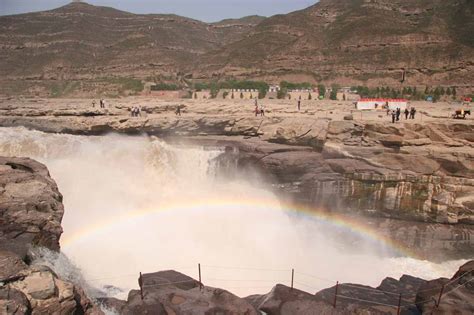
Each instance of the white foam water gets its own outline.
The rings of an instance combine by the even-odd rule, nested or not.
[[[452,275],[464,261],[451,261],[439,264],[407,257],[394,257],[391,247],[385,250],[375,249],[369,239],[354,234],[356,251],[349,251],[338,237],[340,230],[328,222],[308,217],[295,217],[277,206],[279,199],[268,190],[266,185],[253,178],[235,178],[231,180],[215,176],[212,160],[220,154],[220,150],[189,146],[169,145],[155,138],[112,135],[92,137],[42,133],[21,128],[0,128],[0,155],[30,157],[46,164],[64,196],[65,213],[62,224],[64,232],[61,238],[62,250],[73,263],[49,256],[53,268],[77,274],[77,269],[68,266],[76,265],[81,270],[81,281],[115,296],[125,297],[129,289],[137,288],[138,273],[173,269],[198,278],[197,264],[201,263],[202,279],[205,285],[224,288],[240,296],[267,292],[277,283],[290,284],[292,267],[296,270],[295,287],[313,293],[337,282],[354,282],[377,286],[386,276],[398,277],[408,274],[428,279]],[[262,200],[257,205],[248,200]],[[265,206],[264,200],[273,201]]]

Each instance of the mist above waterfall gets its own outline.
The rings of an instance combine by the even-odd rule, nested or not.
[[[404,272],[429,279],[452,274],[459,262],[436,264],[407,257],[397,257],[391,248],[384,248],[361,235],[348,235],[346,231],[325,221],[295,214],[278,205],[278,198],[268,189],[269,185],[258,180],[258,174],[249,178],[249,174],[231,180],[217,176],[213,161],[222,151],[217,148],[170,145],[156,138],[112,135],[95,137],[49,134],[18,128],[0,128],[0,155],[32,157],[46,164],[64,196],[65,213],[62,224],[64,232],[61,238],[62,251],[81,269],[84,279],[94,286],[101,287],[110,285],[128,290],[137,287],[138,273],[174,269],[197,278],[197,264],[202,263],[203,284],[223,288],[240,295],[265,292],[277,283],[289,284],[292,268],[300,272],[296,278],[296,287],[311,292],[333,285],[336,280],[376,285],[387,276],[400,277]]]

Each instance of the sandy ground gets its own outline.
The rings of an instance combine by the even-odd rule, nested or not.
[[[130,97],[119,99],[106,99],[106,108],[118,115],[128,115],[130,107],[139,106],[143,108],[153,109],[151,116],[160,115],[160,116],[175,115],[174,111],[178,105],[182,105],[182,114],[188,116],[254,116],[254,100],[199,100],[187,99],[163,100],[147,97]],[[371,121],[391,123],[391,116],[387,115],[386,110],[370,110],[362,111],[356,110],[353,102],[345,101],[314,100],[301,102],[301,111],[297,111],[297,100],[273,100],[265,99],[259,100],[259,104],[263,104],[268,117],[287,117],[310,116],[317,118],[329,118],[333,120],[343,120],[345,116],[352,114],[354,121]],[[0,109],[4,112],[16,108],[37,110],[44,109],[55,110],[92,109],[92,99],[2,99],[0,103]],[[431,121],[441,121],[446,122],[447,119],[457,123],[461,121],[451,117],[455,110],[463,108],[474,111],[474,103],[464,107],[460,102],[441,102],[437,103],[423,102],[410,102],[409,105],[417,108],[416,120],[405,120],[404,115],[401,116],[401,123],[419,123]],[[474,123],[474,115],[466,117],[464,123]],[[97,99],[95,109],[99,108]]]

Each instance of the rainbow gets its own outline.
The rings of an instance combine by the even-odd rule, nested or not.
[[[422,260],[425,259],[401,242],[396,241],[365,223],[350,217],[340,214],[335,214],[321,208],[313,208],[292,203],[284,203],[270,199],[254,199],[250,198],[245,200],[225,199],[203,200],[193,200],[190,202],[169,202],[156,207],[133,211],[102,221],[87,226],[61,239],[61,245],[64,250],[76,243],[105,229],[131,221],[149,216],[155,214],[168,211],[178,211],[184,209],[196,209],[196,211],[208,207],[217,207],[221,208],[238,207],[247,207],[258,210],[259,208],[272,209],[276,211],[285,211],[291,213],[296,213],[343,229],[350,232],[388,248],[392,250],[398,255]]]

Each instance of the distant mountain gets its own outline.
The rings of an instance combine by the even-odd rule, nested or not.
[[[242,25],[249,25],[254,26],[260,23],[267,18],[262,16],[257,15],[253,15],[251,16],[247,16],[242,18],[236,19],[227,19],[211,24],[218,26],[223,26]]]
[[[54,10],[27,14],[0,17],[0,75],[16,78],[68,78],[76,76],[83,76],[87,77],[112,74],[137,75],[149,73],[173,71],[184,68],[195,61],[196,56],[218,48],[237,39],[255,25],[252,21],[254,18],[242,19],[241,23],[230,25],[224,23],[208,24],[195,20],[174,15],[137,15],[110,8],[94,6],[84,3],[76,2]]]
[[[138,15],[110,8],[94,6],[84,3],[74,3],[49,11],[0,17],[0,94],[44,94],[61,82],[77,82],[70,89],[77,88],[79,82],[82,90],[95,89],[93,82],[104,77],[131,77],[142,79],[159,76],[174,80],[186,78],[219,79],[230,77],[261,79],[278,82],[282,79],[331,83],[335,82],[345,85],[399,85],[405,71],[407,85],[423,84],[464,86],[471,89],[474,84],[474,0],[322,0],[306,9],[268,18],[253,16],[208,23],[174,15]]]
[[[254,28],[251,33],[242,39],[204,55],[200,63],[202,73],[212,73],[223,76],[230,74],[245,76],[249,75],[273,79],[284,77],[297,78],[315,81],[380,85],[384,84],[395,85],[402,79],[402,75],[405,70],[407,83],[416,84],[453,84],[473,86],[474,82],[473,68],[474,62],[474,1],[468,0],[321,0],[320,2],[306,9],[288,14],[274,16],[263,21]]]

